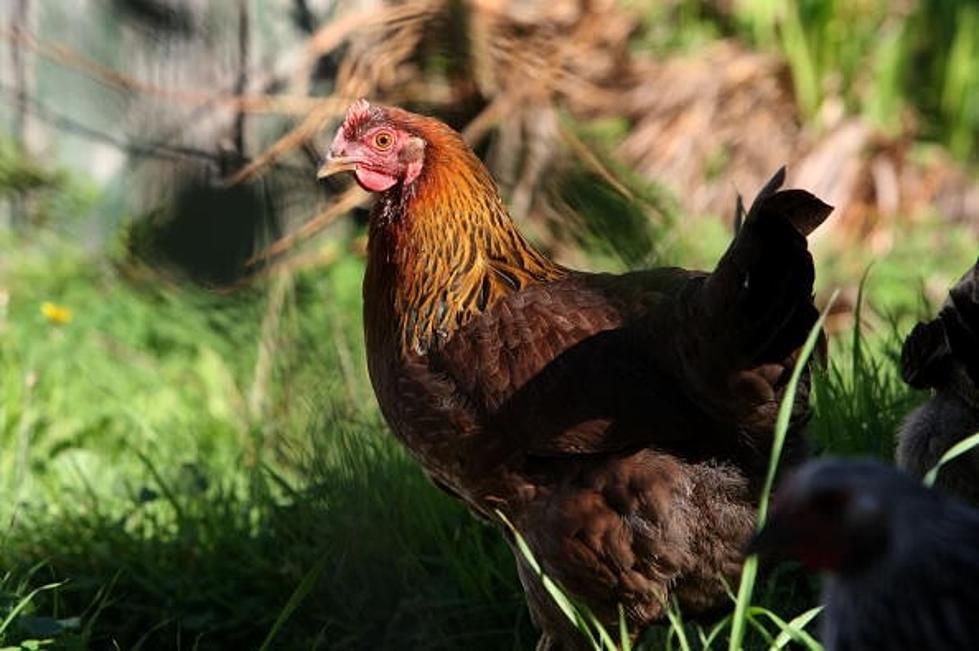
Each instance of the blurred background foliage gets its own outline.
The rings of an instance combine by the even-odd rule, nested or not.
[[[566,264],[609,271],[664,263],[709,269],[730,238],[736,194],[751,195],[784,162],[793,185],[809,188],[838,208],[814,239],[819,302],[838,286],[844,291],[831,319],[832,357],[816,384],[815,447],[843,454],[891,455],[894,427],[919,397],[899,382],[895,361],[903,333],[942,302],[949,285],[975,260],[979,217],[979,8],[970,0],[710,0],[402,0],[232,0],[11,0],[0,7],[0,579],[0,646],[18,648],[531,648],[534,640],[509,555],[497,536],[432,488],[389,436],[377,412],[364,367],[359,295],[368,200],[356,186],[313,181],[317,158],[350,100],[362,96],[436,114],[460,130],[497,176],[514,215],[535,242]],[[770,584],[760,597],[788,619],[812,606],[813,586],[799,578]],[[857,320],[859,280],[871,264]]]

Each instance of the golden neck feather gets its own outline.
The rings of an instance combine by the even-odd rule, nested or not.
[[[368,337],[372,328],[388,330],[377,335],[400,345],[402,350],[423,354],[473,317],[492,306],[500,298],[530,284],[565,277],[568,272],[532,247],[520,234],[506,210],[489,172],[456,134],[440,124],[426,128],[425,164],[422,173],[412,186],[387,193],[378,201],[371,219],[368,272],[365,281],[365,302]]]

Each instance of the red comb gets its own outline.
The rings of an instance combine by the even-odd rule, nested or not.
[[[343,127],[344,136],[349,139],[354,138],[359,127],[370,119],[372,111],[371,106],[366,99],[360,98],[351,104],[346,113],[345,119]]]

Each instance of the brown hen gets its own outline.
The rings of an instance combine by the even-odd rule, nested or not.
[[[464,501],[473,512],[498,524],[497,510],[506,515],[526,539],[545,572],[605,621],[614,621],[621,603],[633,634],[664,616],[664,606],[675,596],[686,614],[706,613],[726,603],[725,581],[734,583],[742,562],[741,547],[753,529],[757,499],[777,410],[795,355],[818,316],[811,300],[814,271],[805,238],[832,209],[804,190],[777,191],[785,176],[781,170],[761,192],[713,274],[666,268],[616,275],[584,273],[558,266],[532,247],[517,231],[487,170],[454,131],[437,120],[359,100],[350,108],[319,175],[351,170],[364,188],[379,194],[370,222],[369,256],[364,286],[364,313],[369,372],[385,420],[437,485]],[[584,641],[546,595],[538,579],[518,554],[517,562],[534,620],[543,632],[540,648],[579,648]],[[808,380],[794,404],[789,450],[800,450],[798,431],[808,414]]]

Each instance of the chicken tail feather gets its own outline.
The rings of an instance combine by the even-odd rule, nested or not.
[[[953,366],[957,363],[964,367],[973,383],[979,384],[979,260],[949,292],[949,296],[938,317],[930,322],[917,324],[905,341],[902,351],[902,376],[909,385],[918,388],[938,387],[948,382]]]
[[[735,365],[744,367],[783,360],[801,345],[819,315],[812,302],[814,270],[806,239],[828,216],[833,208],[805,190],[779,190],[786,177],[783,166],[758,194],[730,246],[705,284],[705,306],[709,321],[708,327],[715,331],[717,341],[724,343],[725,350],[736,353]]]

